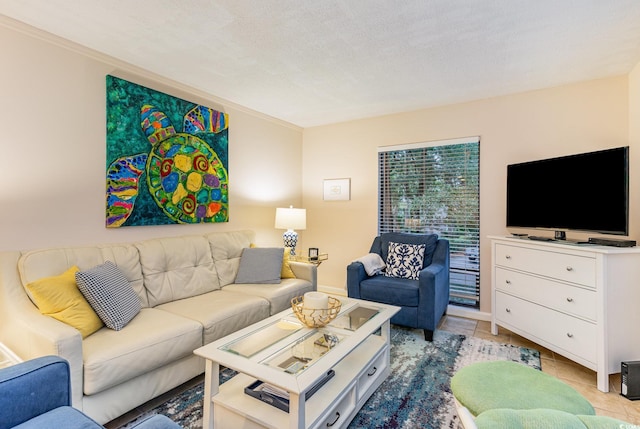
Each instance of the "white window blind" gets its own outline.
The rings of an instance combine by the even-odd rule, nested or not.
[[[451,263],[450,303],[479,307],[479,233],[480,229],[479,208],[479,159],[480,141],[478,137],[404,145],[379,147],[379,233],[393,232],[435,233],[450,241]]]

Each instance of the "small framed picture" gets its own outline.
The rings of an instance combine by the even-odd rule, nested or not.
[[[329,201],[350,200],[350,178],[346,178],[342,179],[325,179],[323,183],[323,198],[325,201]]]
[[[309,248],[308,255],[310,260],[318,260],[319,250],[318,248]]]

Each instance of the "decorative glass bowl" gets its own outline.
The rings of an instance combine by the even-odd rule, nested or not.
[[[337,316],[341,309],[341,301],[333,297],[328,297],[328,308],[324,309],[312,309],[304,307],[304,296],[298,296],[291,300],[292,309],[299,320],[308,327],[313,328],[318,328],[323,327],[332,321]]]

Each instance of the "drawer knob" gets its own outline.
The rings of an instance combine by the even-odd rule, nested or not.
[[[510,255],[506,255],[505,258],[507,259],[511,259],[511,256]]]
[[[574,335],[571,333],[567,333],[567,337],[569,338],[573,338]]]
[[[567,265],[566,270],[570,272],[573,271],[573,268],[569,266],[568,267]]]
[[[510,280],[506,280],[505,282],[508,286],[509,284],[510,286],[511,282]]]
[[[326,423],[327,428],[328,427],[331,427],[335,425],[339,419],[340,417],[340,413],[338,412],[336,412],[336,416],[335,420],[331,423]]]
[[[510,308],[507,308],[505,309],[507,313],[510,313],[511,312]]]
[[[573,298],[569,297],[566,298],[567,302],[572,302],[574,301]]]
[[[368,377],[369,375],[369,377],[374,375],[377,371],[377,366],[376,368],[374,365],[373,370],[372,372],[367,374]]]

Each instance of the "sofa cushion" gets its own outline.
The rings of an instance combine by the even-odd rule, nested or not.
[[[286,309],[291,308],[291,299],[295,297],[304,295],[307,292],[314,291],[311,282],[301,279],[282,279],[281,284],[231,284],[222,288],[226,291],[238,292],[254,296],[259,296],[269,301],[270,305],[270,316]]]
[[[202,325],[195,320],[151,308],[144,308],[121,332],[105,329],[100,330],[83,341],[83,360],[84,395],[92,395],[192,354],[194,350],[202,345]]]
[[[219,277],[220,286],[224,286],[234,283],[238,269],[243,249],[249,247],[255,238],[255,232],[248,230],[243,231],[225,232],[207,234],[205,237],[209,243],[213,260]]]
[[[87,337],[102,327],[103,323],[77,287],[75,275],[79,268],[74,266],[58,276],[48,277],[29,283],[26,287],[39,310],[43,314],[50,316],[79,330],[83,338]]]
[[[425,244],[412,244],[389,242],[388,257],[387,255],[386,266],[385,276],[417,280],[424,263]]]
[[[113,262],[123,272],[131,286],[138,296],[143,307],[148,307],[147,294],[143,284],[143,279],[138,250],[133,244],[99,244],[94,246],[74,247],[65,247],[34,250],[23,253],[18,262],[18,269],[23,286],[40,278],[58,275],[75,265],[82,271],[103,263],[108,260]]]
[[[262,298],[234,292],[221,290],[160,305],[155,309],[196,321],[204,328],[202,334],[202,344],[207,344],[261,320],[269,316],[269,302]]]
[[[425,251],[424,255],[423,268],[431,264],[433,255],[437,244],[438,238],[437,234],[418,234],[408,233],[393,232],[389,233],[384,233],[380,235],[380,248],[372,251],[381,254],[383,260],[387,261],[388,257],[389,242],[403,243],[416,245],[423,244],[425,245]]]
[[[242,253],[239,268],[234,283],[251,284],[273,284],[280,283],[283,258],[283,248],[245,248]]]
[[[111,329],[120,330],[138,314],[141,308],[140,301],[122,272],[110,260],[104,263],[85,271],[76,272],[75,276],[78,287],[105,325]]]
[[[182,236],[147,240],[136,244],[139,251],[145,287],[146,287],[150,306],[154,307],[161,304],[206,293],[221,288],[211,254],[211,250],[207,239],[201,236]]]

